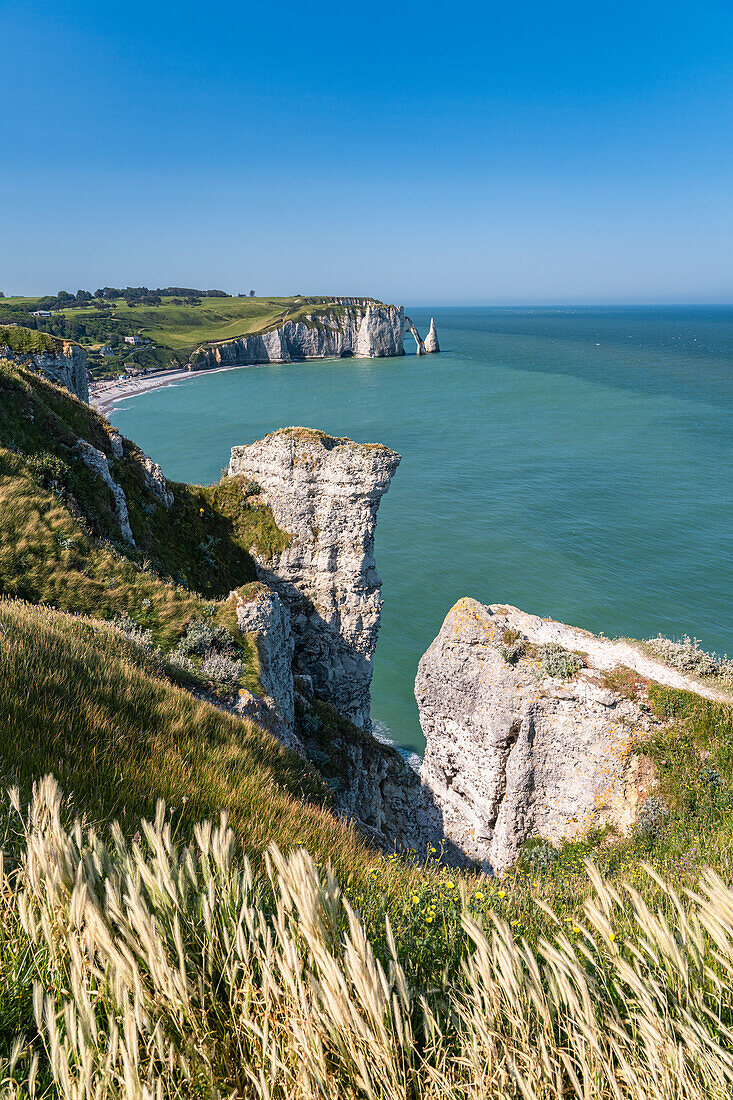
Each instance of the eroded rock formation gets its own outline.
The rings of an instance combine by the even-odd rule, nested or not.
[[[377,739],[369,731],[357,728],[334,710],[315,699],[310,678],[298,676],[296,680],[296,697],[299,714],[296,726],[303,753],[319,771],[334,793],[334,806],[338,813],[351,820],[377,845],[388,851],[412,848],[424,854],[426,833],[422,808],[422,788],[418,774],[397,749]]]
[[[411,333],[415,340],[416,344],[416,354],[419,356],[426,354],[426,347],[414,324],[410,318],[406,316],[405,321],[407,330]]]
[[[242,633],[250,635],[256,647],[259,667],[258,676],[263,696],[257,697],[246,691],[240,692],[238,707],[240,713],[263,725],[290,748],[304,755],[294,731],[294,698],[292,664],[294,647],[289,611],[275,592],[263,585],[254,585],[238,596],[236,610],[238,627]]]
[[[662,683],[669,670],[633,649],[555,622],[528,615],[513,607],[485,606],[466,598],[450,609],[439,634],[420,662],[415,689],[427,746],[420,775],[441,813],[445,835],[468,855],[499,871],[511,864],[524,840],[538,835],[553,843],[585,835],[590,829],[607,825],[624,834],[635,821],[638,803],[646,797],[652,779],[631,748],[652,722],[650,711],[641,702],[612,690],[604,673],[620,665],[643,668]]]
[[[0,346],[0,357],[5,358],[36,371],[52,382],[67,389],[82,401],[89,402],[89,392],[87,370],[87,351],[78,344],[59,340],[57,352],[16,353]]]
[[[143,471],[146,488],[155,499],[166,508],[171,508],[174,502],[174,496],[168,485],[160,465],[142,452],[139,458]]]
[[[130,524],[126,497],[123,488],[112,478],[107,457],[103,452],[84,439],[78,439],[77,444],[77,450],[83,462],[101,478],[111,491],[114,499],[117,518],[123,538],[130,544],[134,546],[135,542]],[[110,443],[114,453],[114,443]]]
[[[295,645],[295,671],[311,678],[315,693],[359,727],[369,728],[372,661],[383,606],[374,556],[374,534],[378,507],[401,457],[380,444],[359,444],[300,427],[275,432],[261,441],[232,449],[229,475],[245,475],[259,485],[280,529],[289,534],[291,543],[273,560],[257,560],[259,577],[283,598],[290,611]]]
[[[303,321],[288,321],[271,331],[222,342],[200,349],[194,361],[195,369],[274,362],[288,362],[306,359],[355,356],[368,358],[400,356],[404,354],[405,317],[403,308],[370,302],[362,305],[341,306],[330,312],[320,312]]]
[[[430,328],[427,336],[424,342],[424,350],[426,354],[439,353],[440,349],[434,318],[431,318]]]

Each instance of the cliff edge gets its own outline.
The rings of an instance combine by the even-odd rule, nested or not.
[[[89,393],[86,350],[78,344],[30,331],[17,326],[4,326],[0,332],[0,358],[34,371],[53,383],[66,389],[81,400],[88,403]],[[29,346],[33,340],[40,345],[36,348]]]
[[[400,461],[400,456],[382,445],[360,444],[306,428],[289,428],[273,433],[257,443],[232,448],[229,476],[242,475],[258,484],[279,528],[289,536],[289,546],[267,561],[253,551],[260,579],[278,593],[290,610],[294,638],[296,671],[312,680],[314,693],[359,727],[369,729],[372,661],[382,611],[381,586],[374,557],[374,534],[379,504]]]
[[[553,844],[582,837],[594,829],[605,827],[625,835],[637,819],[637,812],[654,784],[653,768],[633,748],[656,724],[644,695],[650,681],[720,699],[718,693],[625,642],[617,642],[503,605],[484,606],[472,599],[461,599],[449,612],[438,635],[421,660],[414,688],[427,745],[420,777],[441,815],[444,834],[468,856],[499,872],[514,862],[524,841],[538,836]]]

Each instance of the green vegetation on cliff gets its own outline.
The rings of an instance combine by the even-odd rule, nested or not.
[[[108,424],[94,410],[24,369],[0,362],[0,593],[106,619],[127,613],[152,634],[156,643],[169,648],[182,634],[187,620],[206,614],[231,622],[231,606],[223,600],[233,589],[255,580],[256,572],[249,551],[253,545],[270,554],[286,545],[287,537],[278,529],[268,508],[260,502],[256,486],[243,486],[240,479],[224,479],[220,485],[205,487],[171,484],[175,502],[169,509],[158,503],[147,488],[140,450],[126,440],[122,459],[113,457]],[[76,443],[86,440],[106,456],[112,476],[124,490],[136,544],[133,548],[122,538],[113,495],[99,476],[82,462]]]
[[[7,348],[10,353],[17,354],[24,354],[45,353],[56,354],[61,352],[64,343],[59,339],[51,336],[46,333],[15,325],[0,325],[0,348]]]

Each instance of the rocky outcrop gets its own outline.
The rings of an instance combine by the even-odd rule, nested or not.
[[[161,467],[145,454],[141,452],[139,459],[143,471],[146,488],[155,499],[166,508],[171,508],[175,499],[173,493],[169,488]]]
[[[59,340],[57,352],[17,353],[0,346],[0,358],[5,358],[38,372],[55,384],[64,387],[84,402],[89,402],[89,393],[87,369],[87,351],[78,344]]]
[[[405,317],[403,308],[370,302],[362,304],[341,306],[315,313],[302,321],[288,321],[271,331],[222,342],[201,348],[195,355],[192,365],[197,369],[275,362],[288,362],[309,359],[357,356],[366,358],[400,356],[404,354]]]
[[[424,352],[427,354],[436,353],[440,353],[440,347],[437,335],[434,318],[431,318],[430,326],[428,334],[424,342]]]
[[[101,451],[85,440],[79,439],[76,445],[77,450],[83,462],[100,477],[109,488],[114,498],[117,517],[123,538],[130,544],[134,546],[135,542],[130,524],[126,497],[123,489],[112,477],[109,467],[107,456]]]
[[[241,632],[250,636],[256,646],[259,667],[258,676],[263,695],[257,698],[247,691],[240,692],[238,707],[240,713],[265,726],[283,743],[303,756],[302,749],[294,732],[294,699],[292,665],[294,646],[289,613],[277,594],[263,585],[255,585],[238,596],[236,610],[238,627]]]
[[[229,475],[245,475],[262,489],[278,526],[290,536],[290,544],[273,560],[262,560],[252,548],[261,580],[278,592],[290,611],[295,645],[295,671],[311,678],[315,693],[361,729],[370,726],[370,689],[373,656],[381,614],[380,582],[374,558],[374,535],[378,505],[401,458],[384,446],[334,438],[310,429],[294,428],[280,430],[251,445],[232,448]]]
[[[109,432],[109,440],[112,453],[112,457],[116,460],[122,460],[124,456],[124,446],[123,439],[120,433],[114,430]]]
[[[624,834],[635,821],[638,803],[645,799],[653,779],[632,751],[635,742],[653,722],[649,709],[630,692],[617,693],[606,673],[622,665],[630,678],[648,676],[669,683],[670,671],[634,649],[555,622],[528,615],[515,608],[496,605],[488,607],[464,598],[449,611],[439,634],[420,662],[415,691],[427,744],[420,777],[440,811],[445,835],[469,856],[500,872],[516,858],[523,841],[538,835],[555,844],[605,825]]]
[[[416,353],[418,356],[426,354],[426,347],[415,326],[409,317],[405,317],[405,322],[407,330],[411,333],[416,343]]]
[[[297,726],[298,738],[305,755],[318,770],[333,791],[335,811],[356,824],[371,841],[386,851],[412,849],[424,854],[427,836],[421,784],[418,773],[396,748],[377,739],[368,731],[355,727],[330,707],[314,699],[310,678],[297,676],[296,680]]]

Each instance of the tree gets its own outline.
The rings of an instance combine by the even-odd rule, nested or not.
[[[249,295],[250,297],[254,297],[255,296],[255,292],[254,290],[250,290]]]

